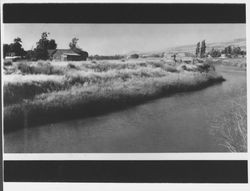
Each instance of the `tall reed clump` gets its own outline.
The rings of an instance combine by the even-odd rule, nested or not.
[[[231,109],[230,110],[225,112],[223,116],[221,116],[216,120],[215,120],[213,128],[215,132],[217,137],[221,140],[221,145],[223,145],[228,151],[233,152],[247,152],[247,111],[246,100],[246,96],[244,96],[239,99],[232,101],[231,105],[232,105]]]
[[[9,105],[15,103],[21,102],[25,99],[32,99],[35,95],[48,92],[61,90],[67,88],[67,84],[66,84],[63,76],[55,75],[48,75],[40,74],[38,75],[9,75],[5,76],[3,90],[4,105]]]

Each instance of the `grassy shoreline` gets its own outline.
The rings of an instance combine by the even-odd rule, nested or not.
[[[238,97],[234,99],[227,102],[226,104],[231,105],[230,109],[226,111],[220,115],[215,117],[212,127],[212,133],[218,137],[219,144],[226,148],[229,152],[247,152],[247,102],[246,89],[241,89],[243,90]]]
[[[89,71],[78,70],[69,72],[57,79],[48,77],[54,74],[45,76],[45,80],[35,80],[31,81],[23,79],[29,76],[24,75],[21,80],[6,80],[4,89],[6,93],[13,94],[13,99],[8,104],[4,103],[4,130],[7,132],[27,127],[33,127],[39,125],[66,120],[88,117],[126,108],[130,106],[135,105],[164,96],[170,95],[174,93],[191,91],[201,89],[216,83],[224,81],[224,78],[216,73],[215,71],[211,70],[205,72],[180,70],[160,63],[156,64],[148,63],[146,65],[140,64],[133,69],[124,68],[119,70],[110,68],[104,71]],[[25,91],[25,87],[29,91],[27,95],[22,95],[19,100],[16,95],[21,95],[20,92]]]

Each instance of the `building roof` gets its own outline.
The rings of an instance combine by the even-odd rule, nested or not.
[[[70,49],[56,49],[54,50],[48,50],[49,56],[51,56],[56,53],[59,54],[70,55],[79,56],[81,55],[77,53]]]
[[[56,52],[56,48],[55,50],[51,49],[49,49],[48,52],[49,56],[51,56]]]
[[[74,53],[63,53],[64,55],[75,56],[80,56],[80,54]]]

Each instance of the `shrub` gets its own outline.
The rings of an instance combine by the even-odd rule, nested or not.
[[[180,72],[176,69],[177,68],[169,65],[168,65],[164,65],[163,69],[167,71],[168,72]]]
[[[48,62],[38,61],[37,65],[32,65],[31,69],[32,67],[32,69],[31,73],[34,74],[52,74],[52,70],[53,66],[49,63],[51,62]]]
[[[129,58],[134,59],[138,59],[139,57],[139,55],[137,54],[131,54],[129,57]]]
[[[23,62],[17,63],[17,67],[19,71],[20,70],[22,74],[46,74],[48,75],[53,74],[53,70],[55,72],[54,68],[53,67],[50,63],[51,62],[39,61],[37,63],[33,63]]]
[[[29,65],[30,64],[23,62],[25,63],[22,62],[18,63],[17,64],[18,71],[19,70],[22,72],[20,73],[27,74],[31,73],[31,69]]]
[[[164,68],[164,63],[162,62],[147,62],[150,64],[154,67],[157,67]]]
[[[11,66],[12,64],[12,60],[4,60],[4,66]]]
[[[68,69],[80,69],[74,65],[75,64],[69,63],[67,66]]]

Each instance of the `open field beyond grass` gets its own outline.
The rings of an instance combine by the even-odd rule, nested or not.
[[[141,103],[156,98],[169,95],[173,93],[200,89],[215,83],[223,81],[223,77],[215,72],[211,64],[205,63],[198,65],[168,64],[163,60],[157,59],[151,60],[132,60],[124,61],[120,60],[110,61],[63,62],[14,63],[4,68],[4,122],[5,132],[20,128],[31,127],[41,124],[76,118],[86,117],[92,115],[101,114],[118,109],[126,108],[127,106]]]
[[[245,71],[247,66],[246,62],[246,58],[215,58],[217,59],[213,59],[212,62],[215,64],[219,64],[227,66],[232,66],[237,67],[243,69],[245,69]]]

